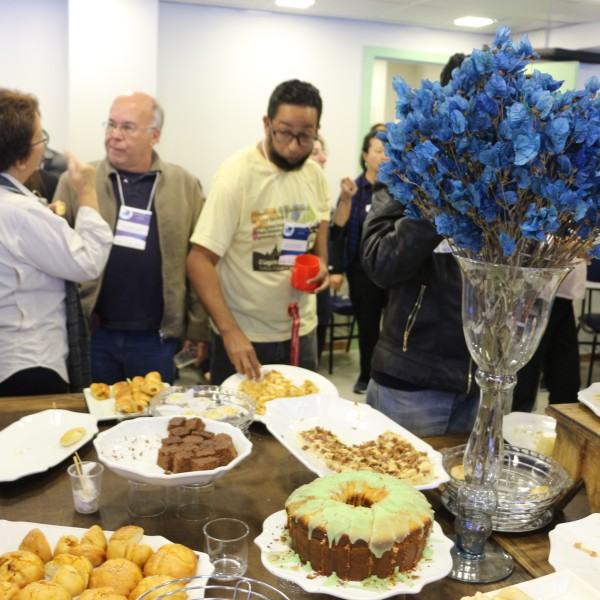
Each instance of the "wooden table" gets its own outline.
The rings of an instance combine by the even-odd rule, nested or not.
[[[549,405],[546,410],[547,414],[557,419],[556,436],[553,457],[563,465],[571,477],[575,487],[579,482],[584,481],[591,512],[600,512],[600,419],[587,407],[581,403]]]
[[[127,510],[127,482],[110,471],[105,470],[100,511],[92,515],[82,515],[74,511],[69,481],[66,475],[67,460],[43,473],[28,476],[14,482],[0,484],[0,518],[15,521],[28,521],[86,528],[98,522],[107,531],[133,522],[142,526],[148,535],[159,535],[202,551],[202,526],[177,519],[172,504],[161,517],[132,519]],[[296,479],[310,474],[260,423],[254,423],[250,431],[253,450],[250,456],[222,478],[215,482],[215,501],[217,516],[233,516],[243,520],[250,526],[252,539],[260,533],[266,517],[282,509],[286,498],[296,486]],[[457,600],[478,590],[486,591],[539,576],[553,571],[547,561],[549,549],[548,532],[559,521],[579,519],[590,513],[583,497],[583,502],[572,502],[563,513],[558,514],[552,524],[537,532],[522,534],[494,534],[493,538],[515,557],[516,568],[513,574],[503,582],[488,585],[466,584],[446,578],[428,585],[418,594],[405,596],[413,599]],[[69,395],[0,399],[0,430],[23,416],[53,407],[83,412],[88,412],[82,395]],[[262,566],[258,547],[251,544],[247,576],[276,585],[278,580]],[[426,493],[436,512],[436,519],[446,533],[452,535],[454,518],[442,505],[437,490]],[[437,449],[464,443],[465,435],[426,439]],[[96,454],[91,441],[79,451],[83,460],[96,460]],[[285,590],[294,599],[314,599],[331,597]],[[102,430],[113,424],[100,423]],[[171,496],[175,488],[168,488]]]

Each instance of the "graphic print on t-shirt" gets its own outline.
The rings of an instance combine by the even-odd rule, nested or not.
[[[291,264],[280,264],[281,248],[285,223],[292,222],[303,225],[304,227],[308,226],[309,230],[306,250],[310,250],[314,244],[318,227],[318,223],[314,211],[305,204],[295,204],[282,207],[275,207],[256,210],[251,213],[252,231],[252,263],[254,271],[277,271],[289,269]]]

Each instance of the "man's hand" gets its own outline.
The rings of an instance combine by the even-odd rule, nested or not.
[[[230,360],[238,373],[244,375],[250,379],[256,380],[261,378],[260,370],[261,366],[251,342],[239,328],[237,328],[227,333],[222,333],[224,345]]]
[[[193,365],[198,368],[205,359],[207,355],[208,346],[206,342],[200,341],[184,340],[181,350],[186,350],[191,347],[195,345],[196,353],[196,358],[194,361]]]
[[[344,280],[344,274],[330,274],[329,281],[330,286],[335,292],[339,292],[343,286]]]

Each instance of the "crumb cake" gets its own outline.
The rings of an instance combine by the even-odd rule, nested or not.
[[[372,576],[383,578],[413,569],[422,556],[433,521],[433,511],[424,495],[409,484],[394,477],[369,471],[358,471],[332,474],[320,478],[295,490],[286,500],[287,526],[291,539],[291,546],[303,563],[309,563],[319,575],[331,575],[334,571],[340,579],[360,581]]]

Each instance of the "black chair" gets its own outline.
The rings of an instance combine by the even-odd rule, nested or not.
[[[355,317],[353,307],[349,298],[333,294],[331,298],[331,314],[329,322],[329,374],[333,373],[333,360],[334,342],[341,340],[346,341],[346,353],[350,350],[352,340],[358,338],[358,332],[355,333]]]
[[[600,260],[595,259],[587,266],[587,274],[586,293],[582,307],[582,313],[579,319],[579,328],[592,337],[591,341],[586,340],[578,342],[581,345],[587,345],[591,346],[591,353],[589,361],[589,365],[587,383],[587,387],[591,386],[594,362],[597,356],[596,352],[598,337],[600,333],[600,313],[593,313],[593,298],[594,292],[600,291]]]

